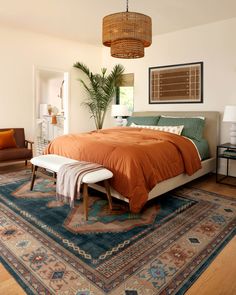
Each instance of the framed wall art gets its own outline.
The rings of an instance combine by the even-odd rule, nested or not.
[[[152,104],[182,103],[203,103],[203,62],[198,62],[194,63],[191,63],[172,65],[153,67],[149,67],[149,103]]]

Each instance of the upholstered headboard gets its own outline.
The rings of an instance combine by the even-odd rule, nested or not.
[[[181,112],[179,111],[175,112],[169,111],[163,111],[157,112],[151,111],[147,111],[145,112],[134,112],[132,116],[146,116],[165,115],[169,116],[186,117],[193,117],[200,116],[205,117],[206,122],[205,123],[204,134],[204,138],[208,140],[210,152],[211,157],[215,157],[216,153],[216,147],[219,142],[219,127],[220,119],[219,112],[211,111],[185,111]]]

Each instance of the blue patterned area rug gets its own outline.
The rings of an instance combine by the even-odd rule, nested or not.
[[[212,260],[233,236],[236,224],[236,199],[189,187],[184,187],[153,200],[146,206],[141,214],[131,214],[124,203],[115,201],[115,211],[109,212],[107,202],[103,195],[93,191],[89,205],[89,220],[85,222],[81,203],[78,199],[73,209],[55,200],[55,187],[53,183],[42,179],[38,179],[33,192],[29,191],[30,170],[23,170],[19,172],[0,174],[0,260],[16,279],[23,288],[27,294],[37,294],[100,295],[104,294],[121,295],[183,294],[209,264]]]

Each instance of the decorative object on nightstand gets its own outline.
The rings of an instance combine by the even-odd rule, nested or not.
[[[123,119],[123,117],[124,117],[130,116],[128,109],[129,108],[125,105],[115,104],[116,105],[112,105],[111,115],[112,117],[116,117],[115,121],[117,126],[124,126],[125,124],[126,119]]]
[[[234,145],[236,145],[236,105],[227,105],[229,106],[225,106],[223,121],[224,122],[230,122],[232,123],[230,131],[230,143]]]

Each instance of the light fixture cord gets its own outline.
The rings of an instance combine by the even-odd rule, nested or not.
[[[129,9],[128,4],[128,0],[126,0],[126,12],[128,12],[128,7]]]

